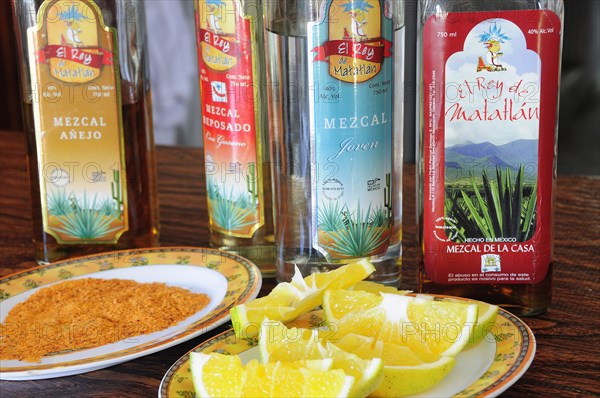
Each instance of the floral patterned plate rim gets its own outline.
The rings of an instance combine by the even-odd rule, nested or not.
[[[465,350],[458,355],[456,365],[449,375],[436,386],[415,396],[418,397],[495,397],[510,387],[526,372],[533,360],[536,349],[535,337],[529,327],[520,319],[507,311],[500,309],[496,322],[484,340],[471,348]],[[159,398],[191,397],[195,396],[189,363],[189,352],[217,352],[234,355],[239,354],[243,362],[259,358],[258,344],[257,339],[241,339],[236,337],[232,328],[200,344],[177,360],[166,373],[160,385],[158,394]],[[323,322],[322,311],[314,311],[292,322],[295,327],[316,327]]]
[[[81,278],[128,279],[140,282],[163,282],[169,285],[182,287],[195,292],[208,294],[210,302],[206,308],[176,325],[161,331],[94,348],[47,356],[38,363],[10,360],[0,360],[0,380],[29,380],[59,377],[87,372],[111,366],[159,351],[196,337],[221,325],[230,319],[229,310],[235,305],[249,301],[257,296],[262,283],[260,271],[254,264],[244,258],[215,249],[187,247],[164,247],[110,252],[67,260],[39,267],[0,279],[0,321],[4,321],[11,308],[24,300],[40,288],[69,279]],[[49,329],[40,327],[26,331],[34,334],[31,338],[43,338]]]

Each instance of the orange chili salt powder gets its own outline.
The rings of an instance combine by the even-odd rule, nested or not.
[[[207,295],[193,293],[183,288],[167,286],[163,283],[140,283],[128,280],[88,278],[62,282],[42,289],[31,295],[28,299],[12,308],[5,320],[0,326],[0,359],[16,359],[31,362],[37,362],[44,356],[54,353],[95,347],[162,330],[174,325],[206,307],[210,301]]]

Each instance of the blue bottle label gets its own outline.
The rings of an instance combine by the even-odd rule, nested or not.
[[[310,97],[311,158],[314,169],[312,175],[312,245],[330,260],[339,260],[378,255],[386,252],[393,230],[392,183],[393,119],[393,60],[392,55],[393,27],[392,18],[383,1],[365,0],[335,0],[326,2],[322,21],[308,24],[309,75]]]

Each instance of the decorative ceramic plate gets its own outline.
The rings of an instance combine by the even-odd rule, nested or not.
[[[114,279],[127,279],[139,282],[162,282],[168,285],[182,287],[196,293],[203,293],[209,296],[210,302],[207,307],[176,325],[161,331],[94,348],[43,357],[39,364],[15,360],[0,360],[0,379],[11,380],[27,380],[59,377],[82,373],[107,367],[159,351],[188,340],[217,327],[230,319],[229,310],[237,304],[246,302],[256,297],[260,289],[262,281],[258,268],[246,259],[214,249],[194,248],[156,248],[105,253],[51,264],[13,275],[0,280],[0,321],[4,321],[9,311],[17,304],[25,300],[40,288],[68,279],[89,278]]]
[[[494,326],[483,341],[459,354],[454,368],[443,381],[416,397],[466,397],[479,396],[494,397],[506,390],[522,376],[530,365],[535,354],[536,344],[534,336],[528,326],[515,316],[501,309]],[[239,354],[244,363],[253,359],[259,359],[258,343],[256,339],[237,339],[232,329],[211,338],[189,352],[218,352],[228,354]],[[162,380],[158,394],[159,398],[194,397],[194,389],[191,377],[188,352],[172,365]],[[321,311],[314,311],[292,323],[298,327],[315,327],[323,321]]]

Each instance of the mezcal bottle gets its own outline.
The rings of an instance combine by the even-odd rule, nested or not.
[[[207,195],[211,242],[212,246],[237,253],[251,260],[260,268],[263,275],[272,276],[274,271],[273,215],[271,201],[271,185],[266,114],[267,110],[264,88],[265,75],[262,6],[259,0],[197,0],[196,5],[196,16],[198,53],[206,174]]]
[[[517,314],[530,315],[545,311],[551,302],[552,290],[553,191],[556,168],[555,158],[563,12],[563,0],[524,0],[478,1],[420,0],[419,5],[419,56],[420,86],[419,117],[419,205],[421,250],[420,291],[469,297],[499,304]]]
[[[143,2],[134,0],[12,0],[20,56],[24,121],[27,135],[33,211],[34,242],[37,262],[45,263],[73,256],[118,249],[158,245],[158,210],[155,180],[154,150]]]
[[[300,1],[265,1],[265,24],[267,52],[267,85],[269,89],[269,115],[272,149],[274,192],[277,222],[276,229],[277,280],[290,280],[296,267],[305,275],[329,270],[360,258],[369,257],[377,269],[371,280],[396,285],[400,282],[401,260],[401,223],[402,109],[404,33],[403,2],[367,0]]]

